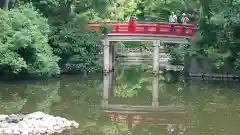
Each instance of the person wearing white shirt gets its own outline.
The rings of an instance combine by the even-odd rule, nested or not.
[[[187,24],[189,20],[189,19],[186,14],[187,13],[183,13],[182,16],[181,20],[182,24]]]
[[[177,15],[173,12],[171,12],[171,15],[169,17],[169,22],[173,23],[177,23]]]
[[[177,15],[173,12],[171,12],[171,15],[169,17],[169,22],[172,23],[177,23]],[[171,31],[175,31],[174,25],[171,24]]]

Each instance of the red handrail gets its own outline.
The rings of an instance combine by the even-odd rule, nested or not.
[[[170,23],[166,22],[137,22],[132,18],[130,18],[129,22],[91,22],[87,25],[91,28],[95,30],[99,30],[101,25],[112,25],[113,29],[110,33],[119,34],[163,34],[168,35],[187,36],[193,36],[195,33],[196,29],[195,25],[191,24]]]

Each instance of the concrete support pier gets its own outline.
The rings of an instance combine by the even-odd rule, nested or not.
[[[110,41],[106,39],[102,41],[104,48],[104,73],[108,73],[113,71],[114,69],[115,55],[115,51],[114,42],[110,42]]]
[[[109,73],[110,69],[109,66],[110,60],[109,62],[110,52],[110,47],[109,40],[105,39],[104,41],[103,39],[104,53],[104,73]]]
[[[109,75],[110,77],[109,78],[110,82],[109,80],[110,85],[109,83],[109,89],[111,90],[108,92],[112,94],[109,94],[114,97],[116,97],[116,90],[115,85],[116,81],[115,83],[116,79],[116,75],[115,74],[117,73],[113,72],[110,72]]]
[[[103,81],[104,84],[103,93],[102,106],[106,106],[108,103],[109,92],[111,84],[110,80],[111,78],[110,77],[112,76],[108,75],[105,75],[104,78],[104,83]]]
[[[158,101],[159,95],[159,83],[158,79],[159,81],[159,76],[157,75],[158,76],[154,76],[152,82],[152,107],[154,108],[158,108],[159,106],[159,99]]]
[[[114,70],[115,56],[114,57],[115,53],[115,49],[114,45],[115,43],[114,42],[110,42],[109,45],[110,45],[109,48],[109,71],[112,72]]]
[[[153,64],[152,62],[153,69],[153,73],[156,74],[158,73],[159,69],[159,54],[160,40],[154,40],[153,43],[153,47],[152,60]]]

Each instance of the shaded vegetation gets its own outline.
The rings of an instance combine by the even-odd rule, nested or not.
[[[240,53],[238,38],[239,20],[239,14],[238,10],[240,5],[240,0],[229,1],[223,0],[218,1],[216,0],[205,1],[199,0],[195,1],[183,0],[179,1],[175,0],[157,0],[116,0],[112,1],[104,0],[91,0],[89,1],[81,0],[3,0],[0,3],[2,9],[0,13],[1,19],[1,45],[0,70],[2,74],[27,74],[40,76],[61,74],[61,72],[68,73],[82,73],[95,72],[101,69],[101,65],[99,62],[99,57],[101,50],[100,33],[86,29],[87,22],[92,21],[105,21],[109,20],[122,21],[126,21],[130,16],[134,16],[138,21],[167,21],[170,14],[174,10],[179,17],[185,11],[188,15],[191,22],[198,25],[198,31],[193,40],[191,46],[185,47],[179,47],[168,45],[164,46],[172,53],[173,63],[180,61],[186,56],[199,59],[207,57],[214,65],[216,69],[227,71],[233,69],[239,69],[240,65],[240,61],[239,57]],[[141,46],[146,43],[139,43]]]

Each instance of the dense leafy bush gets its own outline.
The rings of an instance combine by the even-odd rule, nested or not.
[[[64,0],[66,1],[58,0],[31,0],[32,4],[46,17],[48,18],[48,23],[50,26],[51,31],[49,35],[49,39],[48,42],[51,46],[53,50],[54,54],[60,57],[60,61],[58,63],[60,68],[62,72],[67,73],[73,73],[92,72],[96,71],[100,68],[99,63],[99,56],[100,48],[99,37],[98,33],[91,31],[86,30],[85,28],[87,24],[87,20],[90,18],[89,11],[94,11],[95,8],[103,9],[105,4],[102,5],[101,8],[99,6],[95,7],[94,2],[88,1],[84,2],[77,0],[73,2],[72,0]],[[25,4],[29,2],[29,0],[22,0]]]
[[[62,59],[58,62],[63,72],[72,73],[93,72],[99,70],[100,67],[99,62],[100,42],[99,37],[100,37],[98,33],[94,31],[91,31],[85,30],[81,24],[78,19],[73,19],[66,24],[62,24],[57,26],[53,26],[52,34],[50,36],[50,43],[52,46],[55,54],[59,56]]]
[[[16,8],[9,11],[1,11],[0,18],[0,50],[0,70],[5,73],[12,73],[16,74],[21,73],[28,73],[34,75],[48,75],[59,74],[60,71],[57,63],[59,58],[53,54],[52,49],[48,43],[48,38],[49,26],[46,19],[39,14],[33,7],[29,6],[23,6]]]

